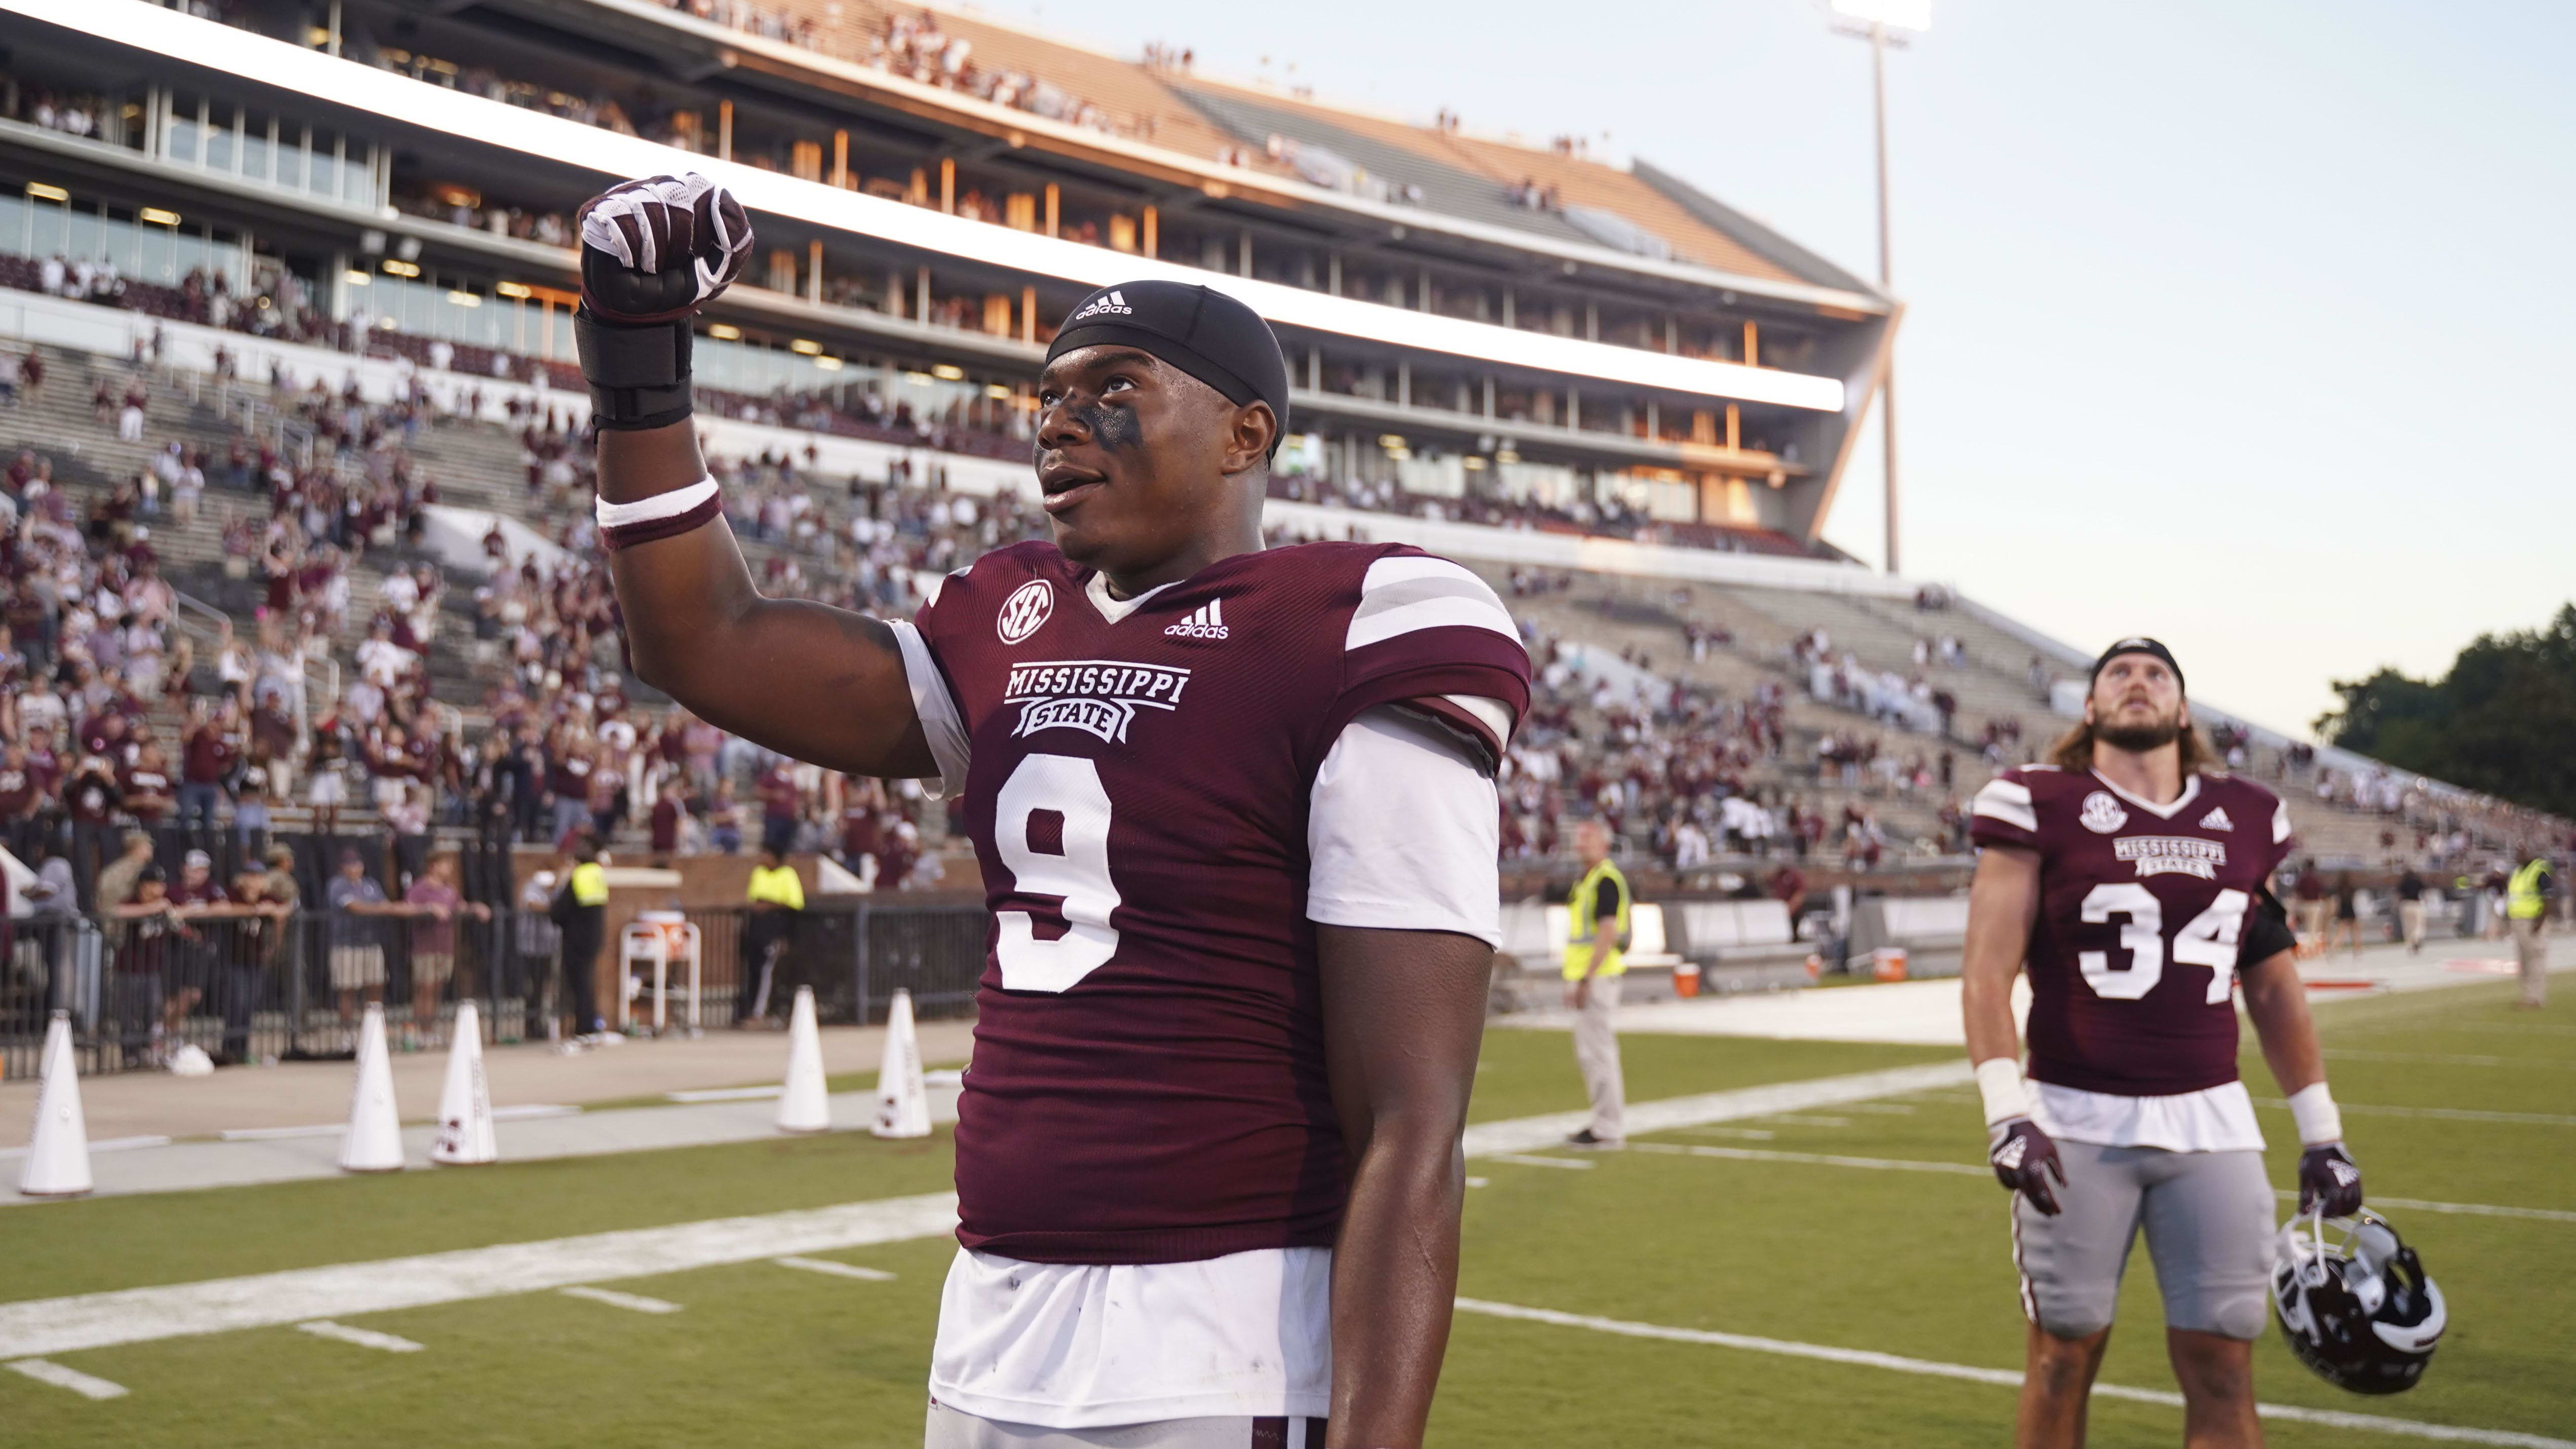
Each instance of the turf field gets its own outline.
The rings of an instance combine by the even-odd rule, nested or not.
[[[1982,1172],[1974,1090],[1964,1086],[1664,1132],[1623,1154],[1473,1161],[1463,1294],[1474,1302],[1561,1315],[1555,1321],[1461,1313],[1432,1429],[1438,1444],[1987,1445],[2002,1439],[2013,1405],[2010,1387],[1922,1370],[2017,1371],[2021,1339],[2001,1193]],[[916,1445],[929,1343],[948,1242],[917,1238],[813,1256],[895,1275],[860,1279],[757,1259],[604,1283],[675,1312],[537,1290],[336,1319],[366,1344],[276,1325],[47,1354],[46,1362],[127,1390],[104,1400],[17,1373],[0,1373],[0,1441],[12,1445],[543,1444]],[[2385,1205],[2450,1295],[2453,1329],[2423,1387],[2397,1399],[2361,1400],[2312,1380],[2271,1336],[2258,1348],[2258,1390],[2268,1403],[2488,1431],[2473,1443],[2576,1441],[2576,1022],[2509,1011],[2507,988],[2483,986],[2320,1006],[2338,1093],[2374,1198],[2543,1211],[2521,1216]],[[0,1304],[918,1195],[947,1185],[948,1145],[830,1137],[0,1210]],[[1709,1038],[1633,1037],[1626,1043],[1631,1098],[1638,1101],[1950,1060],[1949,1050]],[[1476,1117],[1492,1121],[1578,1107],[1581,1093],[1562,1034],[1500,1029],[1488,1035]],[[2132,1272],[2103,1382],[2168,1390],[2151,1273]],[[2105,1398],[2093,1410],[2095,1445],[2173,1444],[2180,1411],[2164,1403]],[[2269,1425],[2278,1445],[2410,1442],[2396,1433],[2291,1419]],[[1917,1369],[1816,1357],[1814,1348],[1899,1356]],[[2261,1101],[2269,1079],[2249,1049],[2245,1067]],[[2287,1143],[2287,1111],[2269,1107],[2265,1128]],[[2293,1153],[2274,1151],[2275,1183],[2288,1185]]]

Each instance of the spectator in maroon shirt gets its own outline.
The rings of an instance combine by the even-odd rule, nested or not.
[[[167,818],[175,802],[175,790],[158,744],[145,744],[140,750],[133,765],[125,771],[121,780],[125,807],[138,824],[148,829],[161,823]]]
[[[182,776],[178,796],[180,826],[212,832],[216,825],[216,804],[241,756],[241,733],[238,705],[228,696],[217,712],[210,712],[202,699],[191,703],[190,720],[182,742]]]
[[[763,849],[784,856],[793,846],[797,828],[801,801],[799,791],[786,762],[780,759],[761,774],[755,786],[763,811]]]
[[[650,813],[651,850],[656,857],[668,857],[677,850],[680,823],[685,814],[686,802],[686,786],[675,780],[661,790]]]

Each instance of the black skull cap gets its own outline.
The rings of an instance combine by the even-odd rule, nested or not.
[[[1290,414],[1287,364],[1281,346],[1267,322],[1245,302],[1203,285],[1147,279],[1103,287],[1087,295],[1071,312],[1046,353],[1047,363],[1079,347],[1122,344],[1149,353],[1205,383],[1240,408],[1257,399],[1268,404],[1279,422],[1279,438],[1285,438]]]

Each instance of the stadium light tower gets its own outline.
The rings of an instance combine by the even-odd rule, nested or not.
[[[1932,0],[1830,0],[1837,32],[1869,40],[1871,47],[1876,163],[1876,182],[1880,281],[1883,289],[1892,290],[1884,55],[1888,46],[1905,47],[1909,34],[1929,31]],[[1885,570],[1892,574],[1899,572],[1899,485],[1896,411],[1892,356],[1881,389],[1884,472]]]

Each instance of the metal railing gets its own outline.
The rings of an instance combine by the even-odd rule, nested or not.
[[[487,921],[464,912],[448,921],[305,912],[150,919],[65,913],[0,920],[0,1078],[34,1075],[51,1012],[71,1013],[77,1067],[85,1074],[161,1068],[190,1045],[222,1065],[351,1056],[363,1003],[381,1000],[396,1051],[444,1045],[459,1002],[475,1001],[489,1041],[547,1040],[571,1006],[558,932],[539,912],[495,911]],[[970,1016],[985,957],[987,917],[980,908],[826,902],[786,920],[757,921],[747,907],[705,908],[686,913],[702,932],[701,1019],[712,1028],[743,1019],[763,997],[766,1017],[783,1018],[799,984],[814,987],[822,1021],[882,1024],[895,988],[908,988],[923,1018]],[[592,963],[600,1013],[616,1021],[616,943],[611,939]]]

